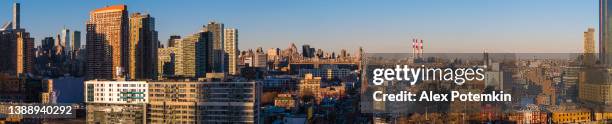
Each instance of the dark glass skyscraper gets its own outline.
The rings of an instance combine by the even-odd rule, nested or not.
[[[302,46],[302,53],[303,57],[307,58],[311,58],[314,57],[315,49],[316,48],[311,48],[310,45],[306,44]]]
[[[30,73],[32,69],[33,63],[32,61],[34,56],[34,38],[30,38],[30,33],[26,31],[26,29],[20,27],[20,4],[16,2],[13,6],[13,20],[11,23],[0,28],[0,73],[6,73],[12,75],[16,75]]]
[[[225,64],[224,59],[225,55],[224,44],[224,26],[222,23],[218,23],[213,21],[214,22],[209,22],[207,26],[205,28],[206,31],[208,36],[206,37],[207,39],[208,45],[210,45],[210,48],[208,53],[209,59],[209,64],[208,64],[211,68],[210,72],[223,72],[225,67],[224,64]]]
[[[612,38],[609,33],[612,33],[611,21],[612,13],[608,12],[612,12],[611,8],[612,4],[609,0],[600,0],[599,15],[599,46],[599,54],[600,62],[603,64],[608,65],[612,65]]]

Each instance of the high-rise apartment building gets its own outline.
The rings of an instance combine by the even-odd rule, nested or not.
[[[34,38],[30,38],[29,33],[22,29],[17,30],[0,31],[0,59],[0,64],[0,73],[7,73],[13,75],[23,74],[31,72],[33,67],[34,47]]]
[[[209,57],[211,56],[208,56],[211,48],[211,46],[206,40],[208,39],[206,39],[208,32],[199,32],[183,38],[185,40],[187,40],[195,42],[196,46],[195,59],[196,73],[195,77],[204,77],[208,71],[209,73],[210,71],[211,65],[209,65]]]
[[[608,0],[600,0],[599,3],[599,55],[599,59],[602,64],[607,65],[612,65],[612,28],[609,26],[612,25],[612,20],[610,19],[612,16],[612,3]]]
[[[185,82],[181,81],[175,82],[158,82],[136,81],[104,81],[92,80],[85,82],[85,88],[84,88],[87,107],[87,122],[90,123],[200,123],[242,123],[251,124],[260,122],[258,116],[259,115],[260,97],[262,90],[258,82]]]
[[[124,69],[128,66],[129,56],[128,52],[129,48],[128,35],[129,24],[127,6],[125,5],[115,5],[97,9],[90,12],[90,17],[87,23],[86,45],[87,55],[87,76],[91,79],[116,79],[121,77],[124,73]]]
[[[58,38],[59,42],[58,43],[61,48],[63,54],[67,56],[68,61],[72,61],[72,60],[77,54],[79,49],[80,41],[80,32],[78,31],[72,31],[69,29],[64,28],[61,31]]]
[[[175,40],[176,45],[174,51],[175,58],[175,62],[174,64],[175,70],[174,74],[175,76],[184,77],[195,77],[196,75],[196,43],[197,41],[190,38],[188,37],[198,37],[196,36],[188,36],[183,39],[177,40]]]
[[[262,47],[258,47],[253,55],[253,63],[252,67],[262,68],[266,68],[267,66],[267,61],[268,59],[266,53],[264,52]]]
[[[87,103],[112,103],[116,104],[135,103],[147,103],[149,98],[148,95],[148,85],[146,81],[105,81],[91,80],[89,81],[85,81],[85,85],[84,89],[85,101]]]
[[[158,43],[157,32],[155,29],[155,19],[148,14],[135,13],[130,15],[130,19],[129,56],[129,75],[130,79],[157,79],[157,61],[158,57],[157,53]]]
[[[207,35],[206,37],[206,41],[207,41],[210,48],[208,50],[208,64],[210,67],[210,72],[222,72],[225,70],[224,67],[225,61],[224,63],[225,58],[224,41],[224,24],[212,21],[212,22],[207,23],[209,24],[204,27],[204,29]]]
[[[149,97],[148,84],[144,81],[105,81],[91,80],[89,81],[85,81],[84,92],[87,113],[86,119],[87,123],[126,123],[141,124],[146,123],[146,105],[148,102]]]
[[[15,3],[13,7],[13,20],[10,24],[11,26],[6,25],[0,32],[0,59],[0,64],[0,73],[7,73],[11,75],[15,75],[28,73],[32,71],[33,66],[34,48],[34,38],[31,38],[29,32],[26,32],[25,29],[20,28],[20,3]]]
[[[60,37],[60,43],[61,45],[64,49],[65,54],[68,55],[72,50],[72,46],[71,48],[72,44],[71,41],[73,41],[69,38],[71,38],[71,33],[69,29],[65,29],[65,28],[61,30]]]
[[[41,42],[41,47],[46,54],[48,54],[52,53],[52,50],[55,45],[54,46],[55,42],[55,38],[54,40],[53,37],[45,37]]]
[[[594,40],[595,33],[595,29],[593,28],[588,28],[587,31],[584,32],[584,45],[583,58],[584,56],[583,63],[585,65],[591,65],[595,64],[595,44],[594,46],[595,38]]]
[[[612,84],[611,79],[612,71],[606,68],[600,68],[594,67],[596,68],[583,68],[580,73],[578,78],[579,82],[578,87],[578,98],[581,102],[590,104],[607,109],[612,109],[612,94]]]
[[[72,31],[70,39],[71,41],[70,49],[73,51],[77,51],[80,50],[81,40],[81,33],[82,32],[74,30],[76,31]]]
[[[238,33],[237,29],[233,28],[228,28],[224,30],[224,34],[225,36],[224,41],[226,57],[225,56],[226,60],[227,58],[225,66],[226,71],[224,72],[227,72],[232,75],[234,75],[238,74],[237,66],[238,54],[239,50],[238,49]]]
[[[172,35],[168,40],[168,47],[174,47],[175,46],[175,42],[173,42],[177,39],[181,39],[181,37],[177,35]]]
[[[261,90],[261,86],[256,82],[149,82],[149,101],[147,119],[149,123],[242,123],[251,124],[259,122],[258,119],[259,112],[258,112]]]
[[[577,101],[578,99],[578,88],[579,78],[582,68],[579,66],[568,66],[563,68],[562,77],[563,88],[562,86],[560,89],[560,95],[561,99],[568,100]]]
[[[312,48],[310,45],[306,44],[302,46],[302,56],[305,58],[310,58],[314,57],[315,52],[315,48]]]

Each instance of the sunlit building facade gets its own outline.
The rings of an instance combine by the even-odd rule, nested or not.
[[[236,75],[238,71],[237,69],[238,51],[238,33],[237,29],[233,28],[228,28],[224,29],[224,41],[225,43],[224,44],[226,55],[227,60],[225,66],[226,72],[227,72],[232,75]]]
[[[157,52],[158,44],[157,32],[155,29],[155,19],[148,14],[134,13],[130,17],[130,30],[129,51],[130,57],[129,64],[129,75],[130,79],[156,79],[157,75],[157,68],[158,50]]]
[[[125,5],[115,5],[94,10],[90,12],[90,17],[86,25],[87,29],[86,43],[87,57],[87,76],[91,79],[116,79],[123,75],[124,70],[128,65],[129,57],[128,46],[129,35],[128,26],[129,24],[127,6]]]

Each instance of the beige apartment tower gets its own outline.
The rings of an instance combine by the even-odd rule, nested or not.
[[[588,28],[587,31],[584,32],[584,47],[583,51],[584,59],[583,61],[584,65],[594,65],[596,60],[595,55],[595,44],[594,46],[595,38],[595,29],[593,28]]]
[[[174,50],[175,60],[174,67],[175,71],[174,72],[174,76],[183,77],[195,77],[196,75],[196,44],[197,40],[192,39],[195,37],[199,37],[199,35],[192,35],[179,40],[175,40],[175,46]]]
[[[237,55],[239,50],[238,49],[238,33],[237,29],[233,28],[227,28],[225,29],[224,30],[224,45],[227,58],[227,63],[225,68],[230,75],[236,75],[238,74],[237,65],[238,55]]]
[[[148,14],[134,13],[130,16],[130,20],[129,55],[129,75],[130,79],[157,79],[157,68],[158,50],[157,52],[158,44],[157,32],[155,29],[155,19]]]

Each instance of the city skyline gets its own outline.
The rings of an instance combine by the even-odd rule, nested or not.
[[[156,17],[156,26],[159,33],[159,39],[164,45],[170,35],[186,36],[198,31],[203,25],[212,20],[226,23],[228,28],[237,28],[241,31],[239,50],[253,49],[260,46],[266,48],[286,48],[290,43],[305,44],[328,51],[339,51],[338,45],[353,52],[361,45],[368,52],[411,52],[410,39],[419,38],[425,41],[425,52],[481,52],[485,49],[489,52],[581,52],[582,38],[582,32],[589,27],[598,27],[598,1],[521,1],[502,1],[401,1],[403,4],[378,3],[370,1],[335,1],[326,3],[263,1],[216,1],[175,3],[167,1],[156,1],[147,3],[130,1],[105,1],[101,2],[79,1],[79,6],[74,6],[74,1],[35,2],[25,1],[5,1],[0,3],[3,7],[0,10],[10,12],[12,3],[17,2],[22,3],[22,28],[28,29],[39,45],[42,38],[56,35],[64,27],[74,30],[84,31],[89,12],[94,9],[117,4],[126,4],[130,13],[139,12],[150,13]],[[0,19],[2,23],[10,21],[10,13],[0,13]],[[42,24],[39,20],[49,20]],[[547,46],[554,43],[555,47]],[[173,14],[179,12],[184,14]]]

